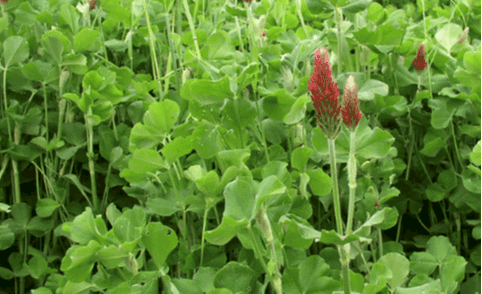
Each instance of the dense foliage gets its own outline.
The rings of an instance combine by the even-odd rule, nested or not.
[[[1,0],[0,39],[1,98],[0,109],[0,293],[179,293],[183,294],[276,293],[361,293],[481,293],[481,126],[481,27],[480,0],[439,1],[305,0],[263,0],[259,1],[159,0]],[[337,94],[326,105],[342,106],[342,95],[350,90],[351,109],[343,108],[337,122],[345,121],[333,138],[320,128],[320,101],[315,94],[324,80],[317,70],[333,77],[326,90]],[[349,208],[349,195],[355,195],[353,216]]]

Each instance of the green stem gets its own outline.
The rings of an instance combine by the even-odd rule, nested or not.
[[[270,162],[268,149],[267,147],[267,143],[264,131],[264,128],[263,128],[261,115],[259,107],[259,102],[258,98],[257,93],[255,93],[256,101],[256,107],[258,116],[258,120],[261,133],[263,142],[262,142],[264,149],[267,162],[268,163]]]
[[[418,214],[417,213],[416,217],[419,222],[424,229],[429,233],[430,233],[429,227],[428,229],[424,223],[423,223]]]
[[[370,268],[364,256],[363,251],[362,251],[358,241],[354,241],[356,242],[350,243],[356,248],[360,255],[360,257],[361,257],[364,264],[369,274],[370,272]]]
[[[397,226],[397,230],[396,241],[394,242],[399,243],[400,236],[401,232],[401,226],[402,222],[403,214],[400,214],[399,219],[399,221]]]
[[[426,24],[425,13],[425,0],[421,0],[422,4],[422,8],[423,22],[425,39],[428,40],[428,36]],[[433,99],[432,90],[432,86],[430,68],[430,64],[428,64],[427,69],[427,71],[429,82],[430,98]]]
[[[356,54],[355,58],[356,68],[356,72],[360,72],[360,59],[359,61],[360,47],[358,41],[357,44],[355,48],[355,54]],[[358,31],[358,14],[356,14],[355,17],[355,31]]]
[[[160,70],[156,52],[154,41],[156,38],[153,34],[151,27],[150,19],[147,11],[147,7],[146,0],[143,0],[143,5],[146,21],[149,34],[149,44],[150,52],[153,63],[153,72],[154,80],[156,80],[158,84],[159,93],[159,97],[161,101],[162,92],[162,88],[160,80]]]
[[[395,95],[398,95],[399,93],[398,81],[396,73],[396,69],[393,64],[394,63],[392,59],[393,59],[393,56],[397,57],[392,53],[390,53],[389,56],[390,68],[391,68],[395,83],[395,87],[394,92]],[[395,64],[396,66],[396,63]]]
[[[341,24],[343,16],[340,8],[336,8],[335,11],[335,20],[337,24],[337,33],[338,53],[338,70],[337,74],[340,75],[342,72],[342,50],[341,48],[342,44],[341,37]]]
[[[188,20],[189,25],[193,38],[198,59],[201,59],[201,56],[198,43],[193,20],[192,19],[187,0],[182,0],[182,2],[184,7],[184,11]]]
[[[348,171],[349,193],[349,200],[348,215],[346,233],[348,236],[352,231],[353,220],[355,201],[355,194],[357,185],[356,182],[356,172],[357,172],[356,168],[355,147],[355,134],[356,130],[351,132],[350,133],[350,146],[348,166]]]
[[[47,145],[49,142],[49,133],[48,114],[48,102],[47,95],[46,91],[45,84],[42,83],[43,88],[44,104],[45,125],[46,129],[46,137]],[[49,153],[51,152],[47,152],[47,157],[49,157]]]
[[[168,62],[172,62],[167,64],[169,65],[170,63],[172,67],[176,75],[176,82],[177,90],[180,90],[181,84],[181,73],[178,69],[176,59],[177,61],[177,56],[175,52],[174,43],[171,37],[171,28],[168,17],[166,17],[167,38],[168,40],[170,52],[169,58]],[[167,80],[166,85],[166,89],[168,89],[168,84],[169,80]],[[167,75],[169,71],[167,69],[166,71],[166,75]]]
[[[267,240],[270,250],[271,259],[275,266],[274,273],[272,273],[272,277],[273,281],[272,285],[276,293],[281,294],[283,293],[282,290],[281,276],[277,259],[274,237],[272,231],[271,225],[266,212],[266,208],[263,205],[258,212],[256,218],[256,222],[260,230],[265,236]]]
[[[332,190],[334,207],[335,211],[336,225],[338,234],[343,235],[342,222],[340,202],[339,195],[338,185],[337,172],[336,164],[335,149],[335,139],[328,139],[330,155],[330,168],[331,172]]]
[[[408,181],[410,169],[412,158],[413,149],[414,143],[414,137],[412,123],[410,108],[408,108],[408,112],[409,128],[409,137],[411,138],[410,143],[410,145],[408,155],[408,161],[407,165],[406,172],[405,180]]]
[[[301,9],[301,0],[297,0],[296,3],[296,7],[298,15],[300,19],[301,24],[305,34],[306,39],[310,38],[309,37],[308,34],[304,20]]]
[[[456,138],[455,133],[453,122],[453,119],[451,122],[451,131],[454,142],[454,146],[457,157],[457,158],[462,169],[464,168],[459,152]]]
[[[188,246],[188,250],[190,248],[187,224],[186,217],[186,211],[179,194],[177,188],[174,178],[170,169],[168,169],[168,174],[174,190],[176,196],[178,201],[178,204],[182,207],[183,227],[184,234],[183,235],[185,241]]]
[[[92,196],[93,210],[97,212],[99,207],[99,203],[96,186],[95,169],[94,159],[93,136],[93,127],[91,123],[90,124],[89,119],[86,114],[85,117],[85,122],[87,133],[88,151],[87,156],[89,160],[89,166],[91,181]]]
[[[260,262],[272,285],[274,286],[275,290],[277,290],[275,286],[276,284],[277,283],[273,280],[273,276],[271,275],[267,265],[262,255],[254,234],[253,230],[251,226],[249,226],[248,229],[250,236],[254,245],[254,248],[256,253],[259,258]],[[282,292],[277,292],[277,294],[282,294]]]
[[[381,229],[378,228],[377,231],[378,229],[378,239],[379,247],[380,259],[383,255],[383,242]]]
[[[349,263],[349,254],[350,244],[346,244],[345,246],[338,246],[341,261],[342,269],[342,277],[344,289],[344,293],[346,294],[350,294],[351,292],[350,276]]]
[[[202,236],[201,245],[201,255],[200,262],[200,266],[201,268],[203,264],[204,248],[205,239],[204,237],[206,229],[207,215],[208,217],[209,208],[206,208],[204,213],[203,222]]]

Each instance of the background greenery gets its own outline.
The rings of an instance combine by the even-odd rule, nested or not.
[[[1,45],[0,196],[0,292],[5,293],[196,293],[271,293],[270,278],[275,268],[281,271],[284,293],[331,293],[342,290],[338,253],[333,245],[351,242],[351,282],[354,293],[480,293],[480,178],[481,96],[480,1],[393,1],[347,0],[210,1],[100,0],[91,11],[88,3],[65,0],[12,0],[1,4],[0,35]],[[328,48],[335,79],[341,91],[348,76],[353,74],[358,84],[363,116],[356,134],[358,171],[354,233],[345,239],[335,235],[327,141],[317,124],[306,83],[312,74],[314,50],[322,46]],[[348,201],[346,164],[349,146],[347,129],[342,129],[336,148],[344,220]],[[412,65],[419,43],[425,42],[428,67],[419,75]],[[266,224],[258,217],[257,210],[266,211],[273,239],[268,238]],[[467,41],[457,44],[464,28],[471,28]]]

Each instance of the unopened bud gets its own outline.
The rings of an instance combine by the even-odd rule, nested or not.
[[[294,84],[294,82],[293,75],[291,71],[288,67],[284,67],[282,68],[282,72],[284,83],[284,87],[288,92],[292,92]]]
[[[134,256],[130,251],[128,254],[128,255],[125,260],[126,265],[128,270],[135,276],[138,272],[138,265],[136,260]]]
[[[183,84],[188,80],[192,78],[192,73],[193,69],[189,67],[186,67],[182,74],[182,84]]]
[[[344,123],[348,127],[350,131],[354,131],[360,120],[362,116],[359,107],[358,92],[358,88],[354,76],[350,76],[345,83],[343,99],[342,116]]]
[[[343,14],[341,8],[336,8],[335,12],[335,16],[337,24],[341,24],[341,23],[343,19]]]
[[[60,77],[59,84],[60,88],[60,92],[62,92],[65,84],[68,79],[70,75],[69,71],[67,69],[63,69],[61,74]]]
[[[462,33],[458,42],[457,43],[457,44],[461,44],[462,43],[467,39],[469,31],[469,27],[467,27]]]

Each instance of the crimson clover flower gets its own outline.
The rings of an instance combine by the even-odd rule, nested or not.
[[[457,43],[457,44],[461,44],[462,43],[467,39],[469,31],[469,27],[467,27],[462,33],[458,42]]]
[[[95,8],[97,0],[89,0],[88,3],[90,7],[91,11],[92,10]]]
[[[417,55],[413,62],[414,65],[416,70],[420,72],[424,70],[427,65],[426,61],[425,60],[425,44],[423,43],[421,43],[418,48]]]
[[[8,3],[8,0],[0,0],[0,3]]]
[[[353,132],[358,124],[362,116],[361,111],[360,113],[358,94],[357,96],[358,89],[354,76],[350,76],[345,84],[343,96],[343,105],[341,111],[342,117],[345,124],[349,130]]]
[[[329,139],[335,139],[338,135],[340,131],[341,119],[341,108],[338,104],[338,100],[340,95],[337,85],[333,80],[331,67],[329,61],[328,53],[325,48],[321,48],[315,51],[315,64],[313,73],[308,83],[308,88],[311,92],[311,98],[318,117],[321,129]]]

